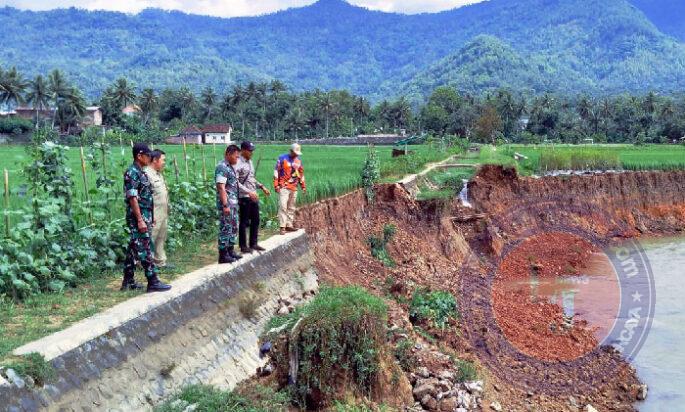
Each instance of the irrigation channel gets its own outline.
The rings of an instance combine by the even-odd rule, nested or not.
[[[685,237],[644,241],[643,245],[653,269],[656,286],[656,313],[649,337],[635,360],[635,365],[641,378],[650,385],[650,394],[645,403],[640,406],[640,412],[657,412],[682,410],[685,400],[685,353],[682,349],[685,338],[685,300],[682,295],[682,277],[685,266]]]

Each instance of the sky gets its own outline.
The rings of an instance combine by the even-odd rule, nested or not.
[[[135,13],[146,8],[158,8],[170,10],[180,10],[188,13],[226,17],[258,15],[292,7],[298,7],[310,4],[315,0],[0,0],[0,6],[10,6],[22,9],[41,10],[46,10],[65,7],[74,7],[92,10],[111,10],[131,13]],[[372,9],[390,12],[410,13],[435,12],[450,9],[467,4],[478,2],[484,0],[349,0],[350,3]]]

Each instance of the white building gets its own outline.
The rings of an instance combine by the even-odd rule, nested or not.
[[[203,143],[206,144],[225,144],[227,145],[232,143],[232,129],[231,125],[225,124],[214,124],[212,125],[207,125],[202,129]]]

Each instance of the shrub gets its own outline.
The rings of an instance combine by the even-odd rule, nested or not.
[[[456,360],[455,365],[459,373],[457,377],[459,382],[473,381],[478,379],[478,374],[475,366],[473,362],[462,360]]]
[[[373,145],[369,145],[367,156],[362,172],[362,185],[365,190],[366,196],[369,202],[373,202],[375,194],[374,189],[374,185],[380,178],[380,165],[377,153]]]
[[[26,119],[14,117],[15,118],[4,118],[0,119],[0,133],[9,134],[19,134],[26,133],[33,130],[34,126],[32,122]]]
[[[387,267],[394,267],[395,263],[394,261],[387,251],[386,246],[394,236],[397,230],[396,226],[387,223],[384,227],[382,236],[379,237],[375,236],[371,236],[367,241],[371,249],[372,256],[382,262]]]
[[[413,295],[409,311],[411,322],[428,322],[433,326],[444,330],[450,320],[458,316],[456,299],[449,292],[441,291],[435,291],[431,292],[424,289],[418,289]]]
[[[399,364],[403,370],[408,372],[415,368],[417,363],[415,358],[412,355],[412,350],[415,345],[415,341],[405,338],[398,340],[395,346],[394,350],[394,354]]]
[[[351,389],[364,396],[368,396],[379,372],[383,348],[386,342],[387,307],[381,299],[370,294],[360,287],[323,288],[314,300],[294,313],[271,322],[269,326],[285,326],[286,340],[276,345],[275,358],[281,378],[286,377],[292,382],[294,399],[300,406],[321,407],[329,400],[335,400],[339,394]],[[292,376],[292,369],[286,372],[292,356],[296,359],[296,372]]]

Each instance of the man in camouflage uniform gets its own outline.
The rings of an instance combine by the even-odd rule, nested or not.
[[[238,181],[234,166],[237,164],[240,153],[240,149],[235,145],[230,145],[226,150],[224,160],[217,165],[215,172],[215,178],[217,194],[217,208],[219,212],[220,225],[218,238],[219,264],[232,263],[243,257],[234,251],[238,232],[239,220],[239,203],[238,199],[239,195]]]
[[[151,232],[154,222],[154,207],[152,187],[149,179],[143,168],[151,164],[151,151],[147,145],[139,143],[133,146],[133,155],[134,161],[124,174],[124,189],[126,201],[126,220],[130,233],[130,239],[127,250],[124,265],[124,276],[121,291],[142,289],[141,285],[136,283],[134,279],[136,261],[140,262],[144,270],[148,283],[146,292],[161,292],[170,290],[172,286],[162,283],[157,276],[157,269],[154,263],[154,256],[151,249]]]

